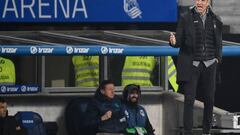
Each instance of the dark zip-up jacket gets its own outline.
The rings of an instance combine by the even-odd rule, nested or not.
[[[194,26],[194,21],[193,16],[194,12],[194,8],[193,8],[188,11],[188,12],[181,16],[177,27],[176,36],[176,45],[170,45],[174,47],[179,47],[180,49],[178,57],[177,68],[177,81],[178,83],[183,82],[188,82],[191,78],[192,67],[194,54],[196,52],[195,50],[196,42],[196,38]],[[213,13],[213,12],[209,7],[209,13],[212,17],[214,29],[214,34],[215,42],[214,47],[215,45],[215,58],[217,58],[219,62],[218,67],[222,60],[222,23],[219,17]],[[218,72],[217,80],[219,83],[219,76],[219,72]]]
[[[26,129],[25,129],[19,125],[14,116],[7,116],[4,118],[0,118],[0,135],[27,135],[27,133]]]
[[[128,126],[126,127],[131,128],[138,127],[142,127],[146,129],[147,133],[146,135],[154,135],[154,130],[150,122],[146,111],[142,106],[138,105],[133,105],[135,106],[126,103],[123,107],[124,113],[125,111],[125,116],[127,120],[127,124]]]
[[[122,110],[122,105],[121,100],[117,97],[116,96],[112,99],[109,99],[103,95],[99,92],[98,92],[93,99],[88,105],[87,109],[87,113],[86,124],[92,128],[97,132],[114,133],[122,133],[126,127],[126,119]],[[101,121],[101,116],[102,116],[108,111],[112,111],[112,117],[109,119],[105,121]]]

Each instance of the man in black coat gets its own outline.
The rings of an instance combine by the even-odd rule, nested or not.
[[[0,97],[0,135],[27,135],[27,134],[26,130],[21,127],[20,126],[17,122],[14,116],[8,116],[7,109],[7,104],[4,98]]]
[[[180,85],[183,90],[185,95],[184,106],[184,129],[185,135],[192,135],[193,117],[193,106],[194,104],[197,86],[200,82],[202,85],[202,90],[204,94],[204,107],[203,130],[203,134],[210,134],[212,123],[212,117],[214,101],[215,90],[217,71],[216,73],[217,66],[221,63],[222,59],[222,23],[219,17],[214,14],[209,5],[210,0],[195,0],[195,4],[188,12],[181,16],[177,27],[176,36],[171,32],[169,41],[171,46],[176,47],[180,47],[177,65],[177,81]]]
[[[122,104],[120,99],[116,96],[115,97],[114,83],[108,80],[106,80],[102,82],[97,90],[93,99],[88,105],[87,109],[86,124],[88,127],[93,129],[95,133],[123,133],[125,128],[126,128],[126,119],[124,113],[122,109]]]

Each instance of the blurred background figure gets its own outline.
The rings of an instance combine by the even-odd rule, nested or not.
[[[122,86],[125,86],[129,84],[133,84],[133,83],[138,85],[145,86],[153,86],[152,82],[151,81],[151,75],[155,66],[156,62],[155,58],[152,56],[127,56],[125,60],[124,66],[122,72]]]
[[[74,56],[73,55],[72,60],[74,66],[75,74],[75,86],[78,87],[97,87],[99,83],[99,56]]]
[[[0,57],[0,85],[13,85],[17,82],[16,81],[15,66],[13,62],[9,59],[2,57]]]

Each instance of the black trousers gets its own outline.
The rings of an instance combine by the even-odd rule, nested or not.
[[[196,94],[197,86],[200,82],[201,85],[201,89],[199,90],[202,90],[204,95],[204,105],[203,124],[203,133],[210,133],[210,130],[212,126],[212,120],[214,101],[216,85],[216,71],[217,63],[212,64],[211,66],[207,67],[201,62],[198,66],[199,67],[191,67],[193,68],[192,77],[190,81],[188,82],[184,82],[181,87],[184,91],[185,98],[184,101],[184,127],[185,135],[192,135],[193,119],[193,108]]]

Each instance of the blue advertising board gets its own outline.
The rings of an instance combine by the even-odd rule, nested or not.
[[[20,46],[15,46],[1,45],[0,48],[0,55],[50,55],[54,56],[59,55],[130,55],[135,56],[139,55],[144,56],[150,55],[155,56],[160,56],[177,55],[178,49],[173,48],[169,46],[96,46],[66,46],[59,46],[37,45],[33,46],[31,45],[27,46],[18,45]]]
[[[0,85],[0,94],[30,94],[37,93],[41,92],[41,90],[39,86],[37,85]]]
[[[56,56],[57,55],[66,55],[64,56],[71,55],[104,55],[109,56],[113,55],[118,56],[118,55],[129,56],[177,56],[179,51],[179,49],[177,48],[173,48],[166,44],[162,46],[152,46],[148,45],[142,46],[110,46],[112,45],[101,46],[97,45],[93,46],[86,46],[88,45],[82,46],[83,45],[76,46],[78,45],[72,46],[59,46],[37,45],[33,46],[31,45],[27,45],[25,46],[21,45],[15,46],[1,45],[0,48],[0,56],[7,55],[11,56],[18,55],[33,55],[31,56],[39,55],[43,56],[48,55]],[[240,56],[240,47],[236,45],[228,45],[223,47],[223,56]]]
[[[56,22],[73,22],[77,23],[90,22],[176,22],[177,18],[177,4],[176,0],[0,0],[0,22],[49,22],[47,23]]]

